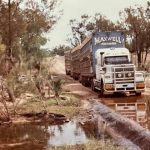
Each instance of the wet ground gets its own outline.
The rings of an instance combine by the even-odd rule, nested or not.
[[[53,147],[66,145],[70,145],[83,144],[90,138],[96,137],[97,131],[95,130],[95,126],[91,123],[89,124],[81,125],[75,121],[71,121],[69,122],[64,124],[58,125],[46,125],[28,124],[16,125],[4,126],[0,126],[0,150],[7,150],[11,149],[12,150],[30,150],[35,149],[37,150],[46,149],[49,147]]]

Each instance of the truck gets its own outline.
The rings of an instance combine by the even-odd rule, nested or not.
[[[71,76],[74,78],[72,79],[78,80],[80,75],[80,64],[79,59],[80,53],[81,45],[79,45],[75,47],[71,52],[71,67],[72,65],[71,70]]]
[[[73,59],[72,67],[75,68],[74,71],[73,77],[74,77],[80,81],[83,85],[87,86],[91,86],[92,90],[99,90],[101,95],[107,94],[120,93],[134,93],[137,95],[141,95],[142,91],[143,93],[145,89],[144,77],[144,73],[140,71],[137,71],[135,66],[132,62],[131,60],[131,56],[129,51],[125,46],[125,37],[123,33],[118,31],[116,31],[111,32],[95,32],[89,37],[84,40],[82,44],[81,44],[76,48],[74,50],[71,54],[71,56]]]

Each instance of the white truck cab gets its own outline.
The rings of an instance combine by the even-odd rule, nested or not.
[[[124,48],[112,48],[98,49],[95,54],[96,62],[96,79],[94,80],[95,88],[100,89],[102,94],[109,94],[117,92],[133,92],[138,95],[140,95],[142,91],[143,92],[145,88],[144,77],[144,73],[139,71],[136,71],[135,65],[131,63],[131,59],[129,50],[128,49],[123,47]]]

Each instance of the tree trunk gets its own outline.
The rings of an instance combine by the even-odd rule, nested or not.
[[[58,106],[59,104],[58,100],[59,96],[58,92],[55,92],[55,97],[57,104]]]
[[[12,47],[11,46],[12,42],[11,37],[12,39],[11,30],[11,2],[10,1],[12,0],[8,0],[8,55],[11,59],[12,55]]]
[[[148,50],[146,50],[146,52],[144,60],[144,65],[146,62],[147,57],[148,53]]]
[[[7,85],[6,89],[7,87],[8,96],[9,94],[10,101],[15,102],[15,96],[13,90],[9,87]]]

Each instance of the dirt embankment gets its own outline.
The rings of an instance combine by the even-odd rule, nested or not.
[[[51,73],[58,74],[65,74],[65,61],[64,56],[60,56],[56,55],[56,56],[52,58],[52,57],[47,58],[45,63],[46,63],[49,68],[49,70]]]

